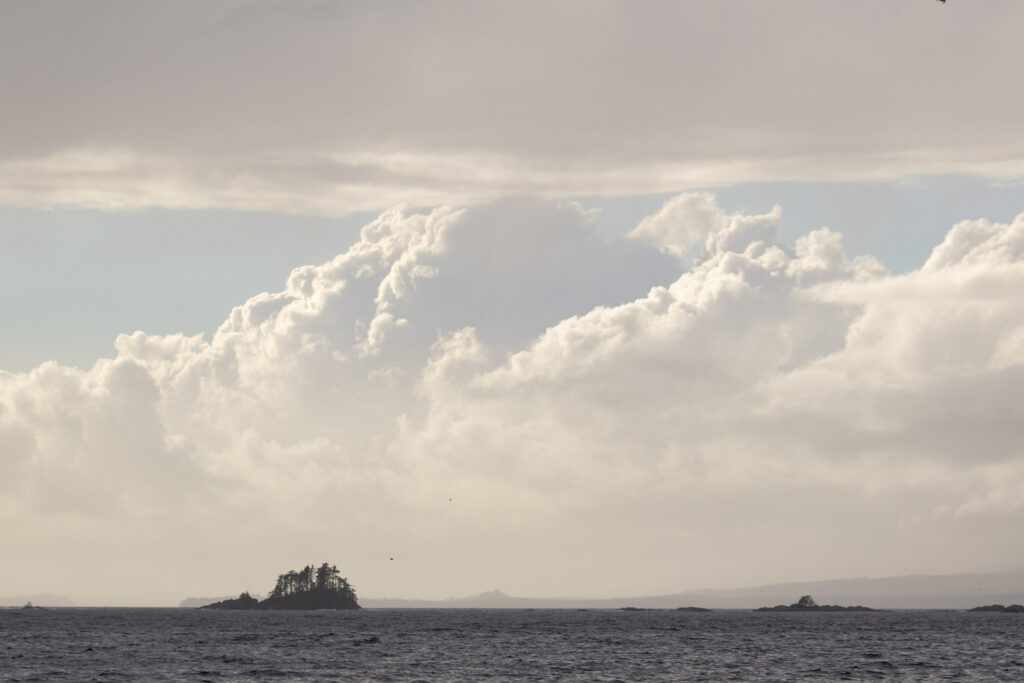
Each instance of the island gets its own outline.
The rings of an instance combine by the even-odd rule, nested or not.
[[[871,608],[860,606],[818,605],[812,596],[808,595],[804,595],[795,603],[788,605],[779,605],[772,607],[760,607],[754,611],[785,611],[783,612],[797,611],[801,612],[808,611],[824,612],[841,611],[876,611]]]
[[[345,577],[341,577],[336,566],[323,563],[319,568],[309,565],[298,571],[292,570],[278,576],[275,587],[267,598],[261,601],[244,592],[237,598],[225,600],[200,607],[199,609],[226,610],[306,610],[329,609],[359,609],[354,589]]]
[[[992,604],[994,605],[980,606],[967,610],[973,612],[993,612],[1016,613],[1024,613],[1024,605],[1014,604],[1007,606],[1000,604]]]

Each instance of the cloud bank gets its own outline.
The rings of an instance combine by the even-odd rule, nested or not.
[[[1016,84],[1024,53],[1015,29],[1024,21],[1024,8],[1013,0],[978,3],[893,2],[825,3],[807,0],[761,3],[651,2],[641,10],[616,2],[513,3],[493,6],[302,0],[298,2],[111,2],[80,8],[52,2],[8,3],[0,10],[0,61],[13,66],[0,74],[5,134],[0,140],[0,203],[20,206],[219,207],[333,214],[380,208],[399,202],[429,206],[529,193],[554,197],[665,192],[758,180],[891,180],[917,174],[970,174],[1015,181],[1024,176],[1024,146],[1018,133],[1024,102]]]
[[[359,242],[326,264],[295,268],[281,292],[258,294],[234,309],[211,338],[122,334],[113,357],[84,370],[46,363],[28,373],[0,373],[0,539],[12,558],[14,590],[52,588],[94,600],[176,601],[191,591],[253,588],[294,559],[331,555],[367,595],[442,597],[496,586],[521,594],[602,595],[805,578],[999,567],[1024,561],[1007,531],[1024,522],[1021,386],[1024,381],[1024,213],[1008,225],[973,219],[953,226],[922,268],[892,276],[872,257],[847,258],[839,234],[822,227],[786,246],[776,243],[783,212],[730,216],[706,193],[686,193],[671,200],[622,239],[603,239],[577,204],[519,200],[466,208],[390,209],[363,228]],[[70,587],[63,569],[72,558],[81,573]],[[112,554],[129,576],[109,576]]]

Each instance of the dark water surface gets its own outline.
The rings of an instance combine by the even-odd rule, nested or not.
[[[0,681],[473,681],[477,680],[618,681],[829,681],[852,680],[928,681],[1024,681],[1024,615],[935,611],[904,611],[861,613],[766,613],[721,610],[712,613],[539,610],[381,610],[302,612],[218,612],[178,609],[0,609]]]

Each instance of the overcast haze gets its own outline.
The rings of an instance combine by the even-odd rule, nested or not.
[[[65,593],[81,604],[175,604],[186,596],[268,591],[277,573],[311,562],[335,562],[363,596],[441,598],[499,588],[512,595],[586,597],[656,594],[847,577],[1002,570],[1024,566],[1018,531],[1024,523],[1024,177],[1023,4],[1013,1],[806,2],[652,3],[0,2],[0,320],[0,594]]]

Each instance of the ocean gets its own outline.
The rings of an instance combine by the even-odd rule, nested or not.
[[[857,613],[764,613],[735,610],[708,612],[585,610],[381,610],[294,612],[223,612],[183,609],[59,608],[40,610],[0,609],[0,681],[627,681],[1024,681],[1024,614],[972,613],[953,611],[888,611]]]

